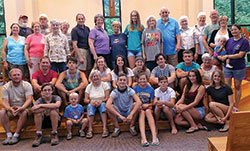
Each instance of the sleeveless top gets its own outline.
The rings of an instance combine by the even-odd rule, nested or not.
[[[26,59],[24,54],[25,38],[21,36],[19,37],[18,41],[16,41],[10,36],[7,37],[8,41],[7,46],[8,51],[7,54],[6,58],[7,56],[7,61],[10,63],[17,65],[22,65],[27,64]]]
[[[69,72],[69,68],[67,71],[66,69],[66,75],[67,73],[66,77],[67,78],[63,80],[63,83],[65,87],[67,90],[71,90],[79,86],[79,85],[81,81],[79,79],[79,70],[76,70],[76,72],[73,78],[72,76],[71,76]]]
[[[191,92],[189,91],[185,97],[185,99],[184,103],[188,105],[189,104],[193,102],[194,102],[196,95],[197,97],[198,91],[198,90],[200,86],[193,92]],[[203,103],[203,96],[202,98],[196,106],[194,106],[195,108],[199,107],[203,107],[204,106]]]

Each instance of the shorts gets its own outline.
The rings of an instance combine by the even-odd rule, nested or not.
[[[65,62],[51,62],[51,69],[56,72],[59,73],[57,72],[61,73],[67,69],[66,64]]]
[[[167,63],[173,65],[175,68],[176,66],[178,63],[178,61],[177,54],[172,54],[170,55],[166,55],[166,59]]]
[[[90,55],[89,50],[81,48],[78,48],[79,52],[82,57],[84,61],[84,62],[82,65],[80,62],[78,58],[77,57],[78,61],[78,69],[82,71],[91,70],[92,66],[91,59]]]
[[[52,123],[50,117],[51,116],[45,116],[45,114],[42,122],[42,129],[45,129],[52,128]],[[59,114],[58,127],[59,127],[61,123],[61,118]]]
[[[114,106],[120,115],[125,116],[123,117],[128,117],[128,116],[130,113],[132,106],[130,108],[127,112],[123,112],[118,109],[118,107]],[[118,122],[122,122],[122,121],[117,115],[117,118]]]
[[[164,120],[168,120],[168,118],[166,116],[165,112],[161,111],[160,114],[160,119]],[[171,114],[172,112],[172,117],[176,116],[175,115],[175,112],[173,108],[170,108]]]
[[[142,56],[142,51],[138,51],[128,50],[128,57],[133,57]]]
[[[22,65],[18,65],[7,62],[8,64],[8,70],[6,72],[6,77],[10,77],[8,75],[10,70],[14,68],[17,68],[21,70],[23,74],[23,78],[28,79],[29,79],[29,69],[27,64]]]
[[[200,107],[194,108],[199,111],[201,118],[202,120],[204,118],[205,114],[205,107],[203,106],[204,107]]]
[[[17,117],[14,117],[10,111],[6,111],[6,113],[10,120],[12,120],[16,118]],[[26,111],[28,116],[31,116],[32,114],[31,108],[29,107],[30,108],[26,108],[25,111]],[[18,114],[18,116],[19,116],[19,115]]]
[[[145,63],[147,68],[151,71],[157,66],[156,62],[154,61],[146,61],[146,63]]]
[[[237,80],[241,80],[245,79],[246,75],[246,68],[242,69],[236,70],[229,69],[223,66],[223,73],[225,78],[232,78],[232,77]]]
[[[72,122],[72,127],[81,127],[83,122],[84,118],[77,124],[76,124]]]
[[[96,112],[96,107],[93,106],[89,103],[87,107],[87,112],[88,116],[94,116]],[[98,108],[100,114],[102,114],[102,113],[107,111],[106,106],[105,108],[106,103],[102,102]]]

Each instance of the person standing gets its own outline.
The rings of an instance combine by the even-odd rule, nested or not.
[[[33,33],[32,29],[27,26],[28,22],[28,16],[26,15],[20,15],[18,21],[18,23],[20,27],[19,35],[24,37],[27,38],[28,36],[29,35]]]

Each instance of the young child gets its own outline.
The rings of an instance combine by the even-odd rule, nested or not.
[[[138,84],[134,89],[136,93],[140,99],[142,103],[142,106],[140,107],[139,114],[139,125],[141,136],[141,145],[144,147],[150,146],[146,138],[145,129],[145,115],[146,117],[151,131],[152,137],[152,146],[160,145],[160,143],[157,137],[156,132],[156,128],[154,119],[153,114],[152,108],[154,96],[154,90],[151,86],[147,85],[148,80],[146,74],[144,73],[142,73],[138,75]]]
[[[157,122],[159,120],[161,111],[163,111],[168,119],[171,125],[172,130],[171,131],[172,134],[177,134],[178,131],[177,130],[173,119],[174,113],[172,108],[174,107],[176,97],[176,93],[175,92],[172,88],[168,87],[168,79],[166,76],[163,76],[159,77],[159,85],[160,87],[155,90],[155,96],[154,100],[155,108],[155,118]]]
[[[81,128],[79,132],[80,133],[80,137],[84,137],[85,135],[84,129],[85,129],[88,123],[88,119],[86,118],[84,118],[84,110],[82,106],[83,105],[77,104],[79,95],[76,93],[74,92],[69,95],[69,97],[70,105],[67,106],[65,110],[64,117],[68,118],[67,119],[66,124],[68,134],[67,135],[67,140],[68,140],[72,139],[72,134],[71,130],[72,126],[81,126]]]
[[[220,37],[220,38],[217,45],[216,46],[214,50],[214,54],[213,55],[214,59],[216,62],[220,62],[217,57],[219,56],[226,55],[226,52],[224,46],[225,48],[226,41],[227,41],[225,37]],[[234,67],[230,65],[230,59],[226,59],[226,67],[228,68],[232,68]]]

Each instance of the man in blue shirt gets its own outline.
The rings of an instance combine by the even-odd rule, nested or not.
[[[180,32],[178,22],[174,19],[169,17],[170,12],[169,11],[166,7],[162,7],[160,11],[160,13],[161,19],[158,20],[157,27],[158,28],[161,30],[163,37],[163,51],[164,55],[166,55],[169,65],[170,64],[174,66],[175,66],[178,64],[177,59],[177,53],[180,49]]]

